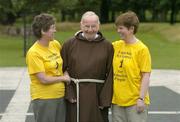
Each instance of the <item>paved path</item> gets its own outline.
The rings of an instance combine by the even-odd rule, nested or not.
[[[28,76],[26,68],[0,68],[0,90],[15,90],[15,92],[12,98],[5,111],[6,112],[2,114],[1,122],[25,122],[26,116],[27,111],[29,106],[30,101],[29,88],[29,81],[30,81]]]
[[[29,83],[30,81],[28,76],[27,69],[24,67],[20,68],[14,67],[10,67],[12,68],[0,68],[0,91],[7,90],[15,90],[15,92],[7,107],[6,108],[5,112],[1,113],[0,114],[1,117],[0,122],[25,122],[26,117],[30,101],[29,88]],[[150,85],[153,86],[164,86],[179,94],[180,94],[180,70],[153,70],[151,76],[151,81]],[[174,114],[180,114],[180,112],[179,111],[175,111],[176,113]],[[153,114],[153,110],[149,113]],[[0,101],[0,108],[1,106],[1,99]],[[0,94],[1,96],[1,92]]]

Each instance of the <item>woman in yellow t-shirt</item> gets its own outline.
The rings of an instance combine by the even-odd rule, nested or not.
[[[145,122],[147,121],[148,107],[149,103],[150,103],[148,91],[149,85],[149,81],[151,70],[151,59],[149,51],[146,45],[143,44],[140,40],[135,37],[135,35],[138,29],[139,21],[137,16],[134,12],[131,11],[124,13],[117,18],[115,23],[117,28],[117,32],[121,35],[121,40],[113,42],[114,52],[113,64],[114,78],[113,97],[112,104],[113,102],[112,109],[112,116],[113,122]]]
[[[62,59],[60,55],[61,46],[58,41],[54,40],[54,34],[56,31],[55,25],[55,21],[54,17],[48,14],[41,14],[36,16],[35,16],[34,20],[32,24],[32,29],[34,34],[37,39],[37,40],[28,51],[26,59],[28,70],[31,81],[30,86],[30,90],[32,101],[33,109],[35,120],[35,122],[65,122],[65,109],[64,94],[65,88],[64,83],[70,81],[70,77],[66,71],[63,75],[62,68]]]

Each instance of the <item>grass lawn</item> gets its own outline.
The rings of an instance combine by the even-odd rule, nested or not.
[[[139,30],[138,34],[136,36],[146,44],[149,48],[151,53],[152,59],[152,65],[153,69],[180,69],[180,34],[178,33],[180,30],[180,24],[177,24],[173,26],[168,25],[170,24],[160,23],[147,23],[145,24],[141,24]],[[11,66],[25,66],[25,59],[23,56],[23,37],[12,37],[4,35],[0,35],[0,67]],[[64,26],[65,24],[61,24],[63,25],[57,25],[57,29],[58,31],[56,34],[56,39],[61,41],[61,43],[66,40],[72,37],[76,31],[77,30],[79,29],[78,24],[66,24],[68,26]],[[101,29],[105,37],[110,41],[114,41],[119,39],[119,35],[116,32],[114,25],[110,24],[106,24],[108,25],[103,25],[102,24]]]
[[[23,55],[23,38],[21,37],[12,37],[4,35],[0,35],[0,67],[11,66],[25,66],[25,61]]]

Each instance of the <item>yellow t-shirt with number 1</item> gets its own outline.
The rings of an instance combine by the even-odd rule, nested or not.
[[[141,72],[151,72],[151,59],[149,51],[147,47],[139,40],[136,43],[132,44],[127,44],[122,40],[118,40],[120,41],[113,42],[114,52],[113,62],[114,78],[113,94],[113,98],[112,103],[121,106],[128,106],[135,105],[139,96],[140,92],[141,78]],[[149,96],[148,92],[145,98],[145,103],[148,104],[150,103]]]
[[[60,55],[60,52],[61,46],[58,41],[54,40],[49,42],[49,47],[45,47],[41,45],[36,41],[33,45],[29,50],[26,57],[26,61],[31,81],[30,88],[31,96],[32,100],[37,99],[51,99],[64,97],[64,95],[65,87],[63,82],[48,84],[42,84],[36,76],[35,74],[39,72],[43,72],[48,76],[59,76],[63,75],[62,68],[62,59]]]

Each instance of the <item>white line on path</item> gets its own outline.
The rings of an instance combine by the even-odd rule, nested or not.
[[[149,111],[148,114],[153,115],[161,115],[159,114],[164,115],[176,115],[180,114],[180,111]],[[21,116],[19,115],[24,116],[33,116],[33,113],[23,113],[25,114],[21,113],[11,113],[11,115],[16,116]],[[0,112],[0,116],[3,116],[5,114],[1,113]],[[111,115],[112,113],[110,110],[109,114]]]
[[[180,114],[180,111],[150,111],[147,113],[152,114],[160,114],[164,115],[177,114],[175,115]]]
[[[1,119],[1,122],[25,122],[26,116],[25,117],[27,110],[28,112],[29,102],[30,104],[29,87],[29,78],[27,73],[27,69],[25,67],[24,69],[21,76],[22,76],[20,80],[21,81],[16,81],[20,83],[19,84],[15,92],[15,93],[7,107],[6,110]]]
[[[8,115],[15,116],[33,116],[35,114],[31,113],[11,113]],[[0,113],[0,116],[4,116],[5,113]]]
[[[180,113],[180,111],[148,111],[148,114],[153,115],[179,115]],[[112,113],[110,110],[109,114],[111,115]]]
[[[151,76],[150,85],[151,86],[164,86],[177,93],[180,94],[180,70],[162,70],[154,69],[152,72]]]

